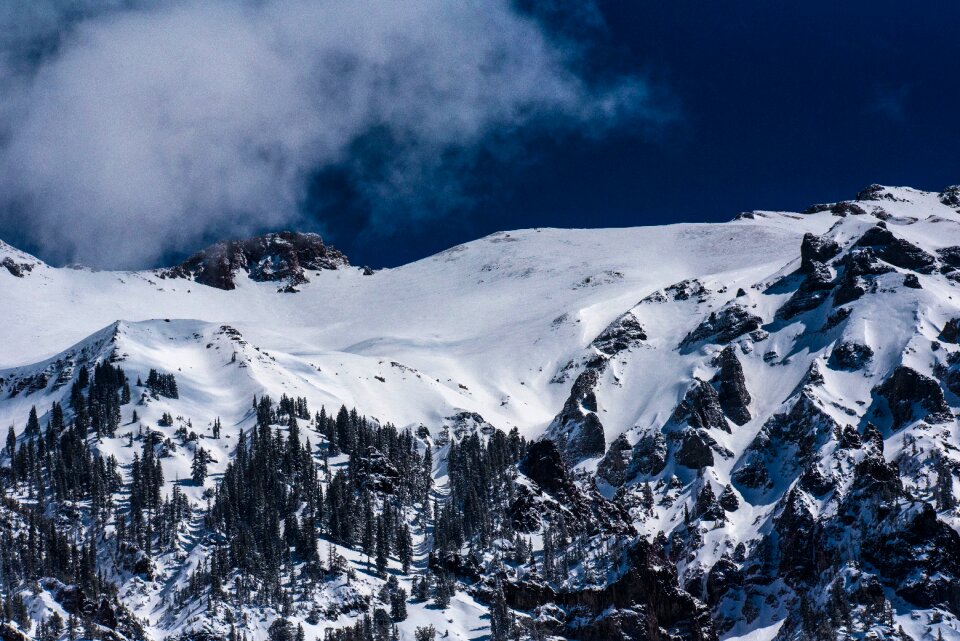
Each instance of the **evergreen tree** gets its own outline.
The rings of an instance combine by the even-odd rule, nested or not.
[[[399,587],[390,594],[390,613],[391,619],[395,622],[400,622],[406,620],[407,616],[407,610],[406,606],[407,594],[403,587]]]
[[[207,473],[207,467],[209,460],[209,454],[201,447],[197,447],[194,451],[194,455],[191,467],[191,476],[195,484],[202,485],[206,479]]]
[[[510,637],[513,627],[513,618],[505,598],[502,587],[499,583],[494,590],[494,597],[490,605],[490,628],[491,630],[490,641],[508,641]]]

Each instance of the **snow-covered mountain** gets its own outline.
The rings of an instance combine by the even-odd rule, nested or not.
[[[42,515],[80,544],[93,542],[103,602],[75,597],[81,582],[5,570],[4,596],[31,615],[3,628],[0,638],[43,634],[53,613],[94,635],[148,639],[282,636],[286,620],[314,639],[351,626],[396,599],[397,586],[416,595],[420,576],[431,576],[428,598],[413,599],[390,633],[409,640],[429,625],[452,638],[689,639],[960,638],[960,520],[956,500],[960,460],[960,187],[937,193],[873,185],[849,201],[814,206],[801,213],[754,211],[726,223],[602,230],[535,229],[496,234],[402,267],[377,271],[357,267],[315,235],[287,233],[216,244],[174,267],[133,273],[55,267],[0,242],[3,342],[0,351],[0,426],[14,425],[16,444],[3,452],[7,560]],[[328,504],[341,469],[380,521],[409,531],[413,552],[406,570],[395,540],[384,567],[372,572],[363,536],[341,536],[328,515],[314,519],[323,560],[341,555],[348,570],[307,581],[311,556],[290,542],[277,581],[280,598],[249,596],[223,511],[240,438],[295,428],[319,474],[315,491]],[[81,421],[89,460],[106,460],[110,509],[98,516],[98,494],[44,497],[44,455],[43,435]],[[138,490],[136,470],[153,455],[163,474],[157,501],[180,505],[167,538],[123,537]],[[341,407],[356,408],[376,442],[338,446],[332,419]],[[403,467],[411,461],[384,442],[409,432],[415,460],[430,467],[429,480],[413,482]],[[496,470],[471,499],[464,480],[474,446]],[[276,462],[297,496],[296,464]],[[448,606],[433,599],[450,581],[456,586]],[[312,507],[285,498],[297,519]],[[262,410],[264,396],[287,403]],[[194,474],[201,449],[206,475]],[[289,519],[274,534],[288,538]],[[176,394],[163,387],[172,373]]]

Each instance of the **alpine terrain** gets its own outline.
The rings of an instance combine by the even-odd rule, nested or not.
[[[287,232],[215,244],[174,267],[130,273],[52,266],[0,242],[0,491],[0,640],[34,639],[343,641],[509,639],[748,641],[825,639],[960,640],[960,186],[937,193],[872,185],[848,201],[813,206],[801,213],[752,211],[726,223],[601,230],[533,229],[496,234],[402,267],[377,271],[357,267],[317,235]]]

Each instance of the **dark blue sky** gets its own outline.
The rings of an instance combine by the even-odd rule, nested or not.
[[[286,0],[218,3],[222,15],[196,2],[86,0],[81,11],[60,0],[38,0],[0,18],[0,237],[57,264],[75,260],[103,267],[144,267],[176,262],[209,242],[287,227],[320,232],[356,264],[383,267],[405,263],[496,231],[532,227],[604,227],[726,220],[749,208],[799,210],[811,204],[846,199],[871,182],[937,190],[960,181],[960,2],[826,1],[498,0],[475,4],[418,1],[404,6],[405,21],[373,0],[345,13],[321,2],[312,23],[276,19],[303,6]],[[650,100],[634,111],[608,97],[639,86],[649,88]],[[600,104],[618,104],[616,118],[595,107]],[[125,73],[113,60],[135,61]],[[475,134],[456,123],[480,123]]]
[[[960,182],[960,38],[960,3],[946,2],[835,1],[775,2],[666,2],[606,0],[599,3],[611,33],[594,62],[646,74],[676,115],[671,125],[652,133],[626,128],[598,141],[569,138],[528,139],[524,163],[482,163],[472,189],[476,206],[436,221],[409,227],[388,239],[358,235],[365,214],[347,198],[318,214],[327,222],[329,239],[347,252],[354,262],[382,266],[400,264],[497,230],[540,226],[601,227],[726,220],[744,209],[800,209],[812,203],[849,198],[868,183],[901,184],[934,190]]]

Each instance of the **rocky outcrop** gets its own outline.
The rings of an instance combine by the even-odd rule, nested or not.
[[[853,371],[861,369],[872,359],[874,352],[868,345],[851,342],[843,342],[836,345],[832,351],[828,364],[832,369]]]
[[[728,345],[711,363],[719,368],[711,381],[717,389],[720,405],[725,415],[738,425],[742,425],[752,419],[748,407],[752,399],[747,387],[742,367],[733,347]]]
[[[600,363],[588,366],[577,378],[572,386],[570,394],[562,409],[547,429],[546,436],[556,441],[568,463],[575,464],[585,459],[602,456],[606,448],[603,426],[597,415],[597,400],[594,391],[601,373],[605,367],[605,360]]]
[[[13,277],[22,278],[28,273],[32,271],[34,267],[33,263],[17,262],[7,255],[0,263],[0,266],[4,267]]]
[[[895,266],[928,274],[933,272],[936,262],[933,256],[915,245],[905,240],[898,238],[887,229],[878,225],[867,230],[855,244],[859,247],[870,247],[880,259]]]
[[[643,341],[647,340],[647,336],[638,320],[630,311],[619,317],[609,325],[592,341],[592,346],[606,356],[611,357],[636,345]]]
[[[622,486],[627,479],[627,472],[630,464],[632,449],[625,435],[621,434],[611,444],[603,458],[598,465],[597,474],[613,486]]]
[[[918,508],[899,517],[891,518],[894,528],[884,528],[886,534],[869,539],[865,547],[865,558],[879,569],[885,578],[896,587],[896,593],[909,602],[921,608],[928,608],[940,605],[945,606],[954,613],[960,613],[960,534],[938,518],[936,512],[929,503],[921,503]]]
[[[734,468],[732,478],[739,487],[764,492],[773,487],[773,480],[778,479],[789,482],[800,474],[826,440],[830,438],[838,427],[837,423],[824,411],[807,391],[803,391],[788,412],[774,415],[766,422]]]
[[[31,641],[31,638],[19,630],[11,623],[2,623],[0,626],[0,641]]]
[[[647,336],[633,312],[626,312],[614,320],[592,341],[591,346],[596,350],[586,363],[584,371],[579,374],[571,388],[567,401],[547,429],[546,436],[556,441],[568,462],[574,464],[585,459],[603,456],[606,445],[603,426],[598,417],[595,389],[611,358],[647,340]],[[565,374],[556,381],[566,380]]]
[[[543,439],[532,444],[519,465],[519,470],[533,481],[545,491],[556,497],[569,500],[576,494],[576,487],[563,461],[559,450],[554,442],[549,439]]]
[[[709,605],[716,606],[728,592],[741,588],[744,583],[744,576],[738,565],[728,557],[721,557],[708,573],[706,580],[706,598]]]
[[[938,336],[938,340],[946,343],[957,344],[960,340],[960,318],[952,318],[946,323]]]
[[[884,186],[879,184],[872,184],[858,192],[855,199],[858,201],[872,201],[887,200],[894,201],[898,199]]]
[[[502,589],[508,604],[515,609],[528,611],[547,604],[556,604],[563,608],[562,628],[554,633],[586,641],[607,641],[613,639],[628,641],[714,641],[718,638],[707,607],[678,586],[678,578],[673,565],[656,546],[641,538],[625,553],[620,576],[603,588],[563,592],[543,583],[521,581],[505,584]]]
[[[744,425],[752,419],[748,407],[752,399],[747,388],[743,370],[734,347],[727,345],[713,361],[713,365],[719,368],[711,382],[717,390],[719,403],[724,414],[737,425]]]
[[[819,236],[808,232],[804,234],[801,244],[801,264],[800,271],[806,274],[812,273],[815,269],[816,265],[825,263],[839,254],[841,248],[837,242],[825,236]]]
[[[809,582],[815,573],[815,519],[807,503],[809,499],[801,489],[795,487],[789,491],[781,502],[782,506],[774,521],[774,526],[778,534],[779,554],[779,575],[784,577],[790,582]]]
[[[284,282],[288,288],[309,281],[305,272],[337,269],[350,264],[345,255],[332,247],[325,245],[319,234],[291,232],[279,232],[242,240],[222,241],[195,254],[176,267],[160,272],[163,277],[190,278],[201,284],[225,290],[236,289],[235,275],[243,270],[254,281]]]
[[[685,424],[698,428],[710,429],[712,428],[719,429],[729,432],[730,430],[721,407],[717,391],[708,383],[696,378],[675,410],[671,419],[678,424]]]
[[[788,320],[803,312],[814,309],[827,300],[834,286],[833,277],[828,267],[823,263],[814,260],[810,262],[806,276],[796,291],[778,311],[777,317]]]
[[[679,346],[681,352],[689,352],[700,343],[709,342],[724,344],[752,331],[759,329],[763,319],[751,313],[744,306],[737,304],[732,304],[712,313],[706,318],[683,339]]]
[[[719,503],[711,485],[708,480],[703,486],[697,496],[691,516],[693,518],[703,521],[715,521],[722,522],[727,520],[723,509]]]
[[[953,268],[960,268],[960,246],[948,246],[936,250],[936,253],[939,259],[946,265]]]
[[[634,534],[629,517],[619,506],[606,500],[593,489],[578,487],[574,480],[555,443],[549,439],[543,439],[532,444],[518,466],[518,470],[535,483],[538,488],[552,498],[552,507],[522,485],[517,486],[517,497],[509,508],[509,512],[516,523],[539,523],[545,510],[561,511],[581,525],[592,534],[602,533]],[[525,531],[533,531],[534,528],[519,528]],[[531,510],[540,512],[531,515]]]
[[[867,210],[857,203],[852,201],[839,201],[841,202],[813,205],[805,209],[802,213],[811,214],[825,212],[829,212],[836,216],[843,217],[850,215],[862,216],[868,214]]]
[[[897,429],[916,420],[923,420],[934,423],[944,422],[952,418],[949,407],[946,403],[941,389],[937,381],[906,366],[899,366],[885,382],[874,390],[886,401],[892,416],[892,428]]]
[[[954,185],[946,188],[938,194],[938,198],[941,203],[949,207],[960,209],[960,185]]]
[[[666,441],[662,433],[658,431],[643,435],[634,445],[628,470],[628,479],[638,475],[655,476],[665,468],[668,452]]]
[[[858,247],[850,251],[839,260],[839,265],[842,269],[842,274],[834,291],[834,305],[841,305],[858,299],[867,292],[869,278],[893,271],[891,267],[885,265],[878,260],[874,250],[868,247]]]
[[[740,503],[735,491],[732,486],[728,484],[725,486],[718,499],[719,504],[726,512],[733,512],[739,509]]]
[[[711,445],[713,439],[702,430],[691,428],[686,428],[675,437],[678,443],[675,456],[678,465],[697,470],[712,466],[714,462],[714,457]]]

